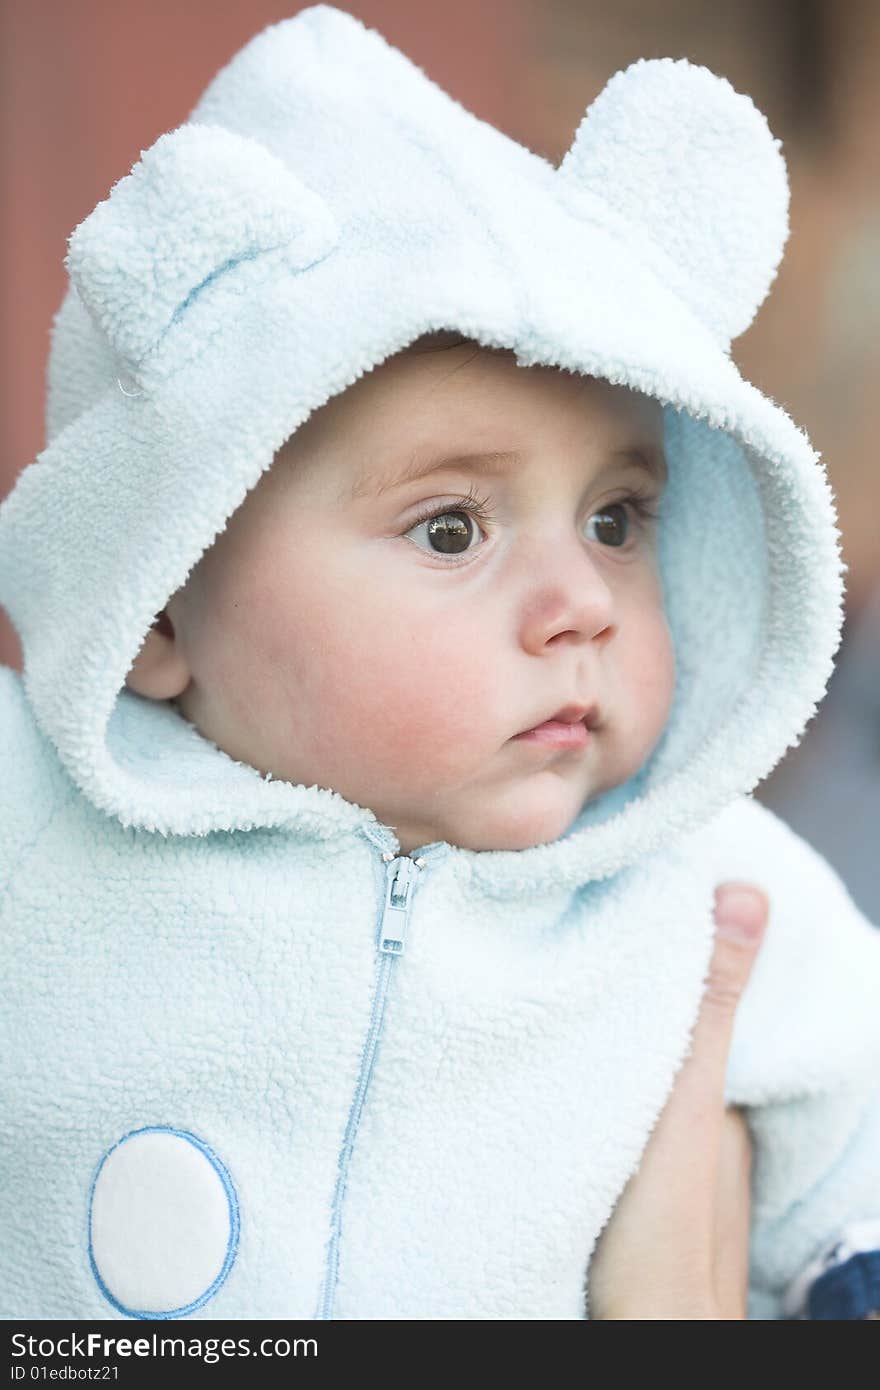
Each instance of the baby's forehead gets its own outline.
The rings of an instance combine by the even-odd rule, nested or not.
[[[425,335],[386,363],[385,389],[369,403],[375,407],[381,447],[375,455],[366,446],[359,454],[354,494],[378,482],[381,489],[416,481],[435,464],[464,460],[478,472],[509,471],[553,457],[558,452],[581,454],[593,464],[630,454],[648,456],[649,467],[665,472],[663,410],[657,399],[601,378],[541,365],[522,366],[512,351],[483,346],[452,332]],[[352,399],[350,418],[355,419],[358,402]]]
[[[458,466],[475,475],[506,474],[510,476],[540,467],[562,454],[594,470],[631,455],[657,473],[664,473],[662,409],[659,402],[629,388],[553,366],[519,364],[513,351],[482,344],[447,330],[424,335],[371,370],[318,410],[285,445],[285,452],[302,472],[328,471],[343,501],[387,497],[441,468]]]
[[[600,416],[617,427],[642,429],[660,439],[663,415],[660,401],[627,385],[550,363],[521,363],[512,349],[485,344],[447,330],[425,334],[384,362],[378,371],[395,374],[395,385],[404,375],[409,382],[423,380],[442,385],[445,407],[453,396],[456,409],[466,410],[469,400],[477,400],[481,409],[494,398],[501,409],[508,409],[517,401],[566,406],[583,419],[593,422]]]

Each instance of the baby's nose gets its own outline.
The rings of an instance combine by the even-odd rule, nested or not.
[[[582,643],[609,640],[614,630],[614,598],[608,583],[582,542],[571,546],[553,546],[541,559],[535,554],[523,595],[521,618],[521,641],[526,650],[537,655],[550,644],[567,640]]]

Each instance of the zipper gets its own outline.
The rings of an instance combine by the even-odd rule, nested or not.
[[[339,1159],[339,1168],[331,1216],[331,1233],[316,1320],[331,1320],[338,1274],[342,1209],[348,1170],[358,1127],[372,1074],[391,973],[396,959],[403,954],[415,885],[428,860],[422,854],[415,858],[385,850],[381,855],[385,865],[384,900],[376,938],[376,981],[370,1020],[362,1054],[361,1063]]]

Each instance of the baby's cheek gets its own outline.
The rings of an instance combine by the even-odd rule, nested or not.
[[[386,661],[377,675],[376,690],[380,707],[393,712],[398,725],[409,737],[436,745],[452,738],[465,739],[476,736],[480,722],[487,719],[491,667],[477,645],[470,642],[459,630],[455,635],[403,632],[394,646],[393,658]]]
[[[647,609],[642,622],[638,640],[631,649],[630,674],[637,723],[640,733],[641,751],[643,758],[652,750],[666,726],[673,702],[675,685],[675,660],[671,634],[662,609]]]
[[[429,785],[452,776],[470,766],[489,741],[493,718],[492,667],[486,655],[459,628],[454,635],[390,622],[381,634],[366,642],[360,637],[357,681],[351,682],[350,651],[345,657],[350,681],[344,698],[353,722],[357,721],[378,762],[388,764],[387,774],[409,785],[416,767]]]

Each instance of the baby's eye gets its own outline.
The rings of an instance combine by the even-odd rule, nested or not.
[[[616,547],[624,545],[629,536],[630,520],[626,505],[622,502],[607,505],[590,517],[587,524],[589,538],[596,540],[601,544]]]
[[[436,554],[461,555],[471,548],[470,543],[481,534],[475,522],[467,511],[450,509],[423,519],[417,523],[405,534],[411,536],[424,528],[430,549]]]

